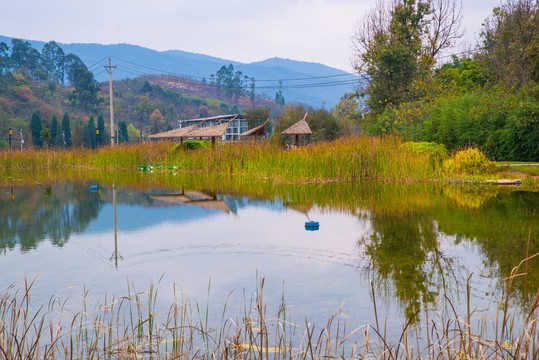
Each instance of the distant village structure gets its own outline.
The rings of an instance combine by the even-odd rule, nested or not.
[[[241,115],[234,114],[230,115],[224,115],[205,118],[201,118],[185,120],[180,120],[180,128],[152,135],[148,137],[155,140],[164,139],[179,139],[182,144],[184,139],[193,138],[210,138],[214,147],[217,139],[228,141],[234,141],[239,140],[241,134],[248,131],[248,121]]]
[[[235,114],[229,115],[223,115],[205,118],[200,118],[185,120],[180,120],[180,128],[188,127],[197,124],[201,124],[196,130],[206,127],[226,123],[232,120],[226,129],[225,133],[222,135],[221,140],[230,141],[239,140],[240,134],[247,131],[249,127],[247,119],[241,115]]]

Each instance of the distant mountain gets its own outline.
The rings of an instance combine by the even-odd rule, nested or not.
[[[358,77],[340,70],[316,63],[305,62],[278,58],[274,58],[252,63],[242,63],[205,55],[176,50],[165,51],[161,52],[139,46],[127,44],[104,45],[98,44],[59,44],[66,54],[72,53],[80,57],[95,75],[97,80],[102,82],[108,80],[108,75],[102,65],[108,64],[108,57],[112,57],[112,63],[118,67],[113,74],[113,80],[120,80],[126,78],[133,78],[143,75],[166,73],[193,78],[200,80],[204,78],[208,80],[211,74],[215,74],[221,66],[231,64],[245,75],[256,79],[257,94],[264,93],[273,99],[279,88],[278,80],[283,80],[282,91],[286,101],[309,104],[315,107],[331,107],[338,102],[342,95],[353,90],[355,81]],[[28,40],[36,49],[41,50],[46,42]],[[0,41],[11,44],[11,37],[0,36]]]

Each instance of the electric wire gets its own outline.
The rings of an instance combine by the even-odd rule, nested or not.
[[[366,74],[360,74],[347,73],[331,75],[306,77],[287,78],[275,79],[255,79],[255,83],[264,82],[273,82],[275,83],[287,81],[304,81],[322,79],[328,79],[342,77],[348,77],[353,76],[353,79],[336,80],[334,81],[297,84],[287,84],[255,86],[258,90],[281,89],[321,88],[325,87],[349,85],[357,84],[361,77],[366,83],[370,83],[371,81]],[[149,70],[155,71],[159,74],[177,76],[190,80],[197,79],[205,79],[205,77],[190,75],[167,71],[153,67],[140,64],[114,56],[110,57],[117,60],[131,65]],[[468,55],[488,48],[492,45],[485,45],[487,46],[478,47],[471,49],[438,57],[438,60]],[[147,76],[156,75],[151,73],[120,64],[117,69],[130,74],[140,76]],[[388,70],[405,69],[403,65],[388,66]],[[211,84],[206,84],[197,81],[199,86],[215,87]],[[99,61],[104,61],[107,57],[105,57]],[[91,67],[92,68],[100,62],[98,62]],[[241,87],[232,87],[232,89],[237,88]],[[97,76],[104,72],[100,72]]]

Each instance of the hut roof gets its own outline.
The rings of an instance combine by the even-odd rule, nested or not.
[[[187,133],[191,132],[192,131],[201,124],[195,124],[187,127],[175,129],[169,131],[151,135],[148,137],[154,139],[175,138],[178,138],[185,137]]]
[[[223,136],[227,129],[230,124],[237,116],[236,116],[228,122],[224,124],[218,124],[197,129],[185,135],[191,137],[219,137]]]
[[[264,123],[256,127],[245,132],[240,134],[239,136],[261,136],[265,135],[265,127],[268,121],[269,121],[269,117]]]
[[[287,129],[282,132],[283,135],[301,135],[312,134],[312,132],[304,118]]]

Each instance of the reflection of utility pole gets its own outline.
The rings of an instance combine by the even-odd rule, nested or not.
[[[117,221],[116,202],[116,190],[114,182],[113,184],[113,199],[114,219],[114,234],[115,250],[114,254],[115,260],[115,265],[117,268],[118,264],[118,257],[117,238]]]
[[[112,74],[113,70],[118,66],[112,66],[111,63],[111,57],[109,57],[109,64],[108,66],[104,66],[107,71],[109,74],[109,88],[110,110],[110,124],[111,142],[111,146],[114,146],[114,119],[113,104],[113,100],[112,79]]]
[[[21,137],[21,152],[23,149],[23,143],[24,145],[23,134],[22,129],[18,131]]]

